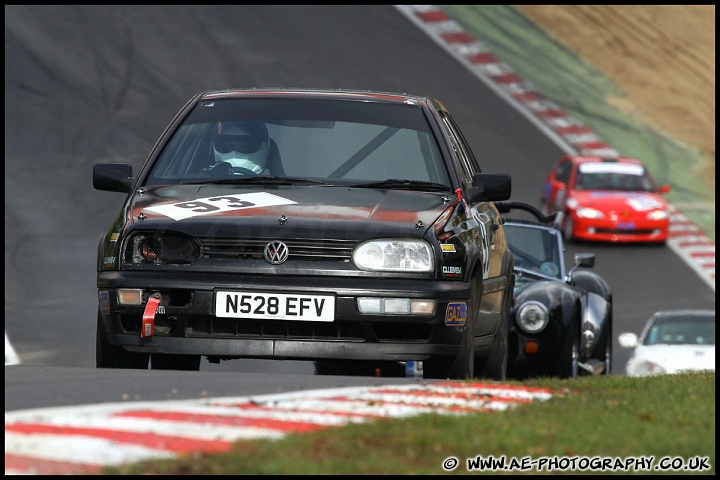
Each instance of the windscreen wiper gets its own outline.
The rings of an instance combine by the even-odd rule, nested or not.
[[[450,191],[450,187],[446,185],[432,182],[415,180],[401,179],[388,179],[383,181],[377,182],[360,183],[351,185],[352,187],[367,188],[377,188],[400,189],[420,190],[443,191]]]
[[[181,182],[184,184],[251,184],[274,185],[312,184],[325,185],[330,185],[329,183],[311,179],[294,177],[272,176],[239,176],[235,178],[228,178],[201,180],[190,182]]]

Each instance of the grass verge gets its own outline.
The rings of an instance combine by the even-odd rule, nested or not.
[[[700,462],[711,467],[705,470],[606,469],[526,470],[483,472],[517,474],[549,473],[556,474],[676,474],[715,474],[715,376],[714,371],[640,378],[611,375],[563,380],[549,378],[503,383],[548,388],[555,393],[550,400],[523,405],[507,411],[456,416],[429,414],[404,419],[382,420],[307,433],[288,435],[278,440],[240,441],[229,452],[222,454],[198,454],[183,456],[173,460],[149,461],[117,468],[105,468],[103,474],[219,474],[266,475],[297,474],[313,475],[328,474],[474,474],[482,472],[468,467],[468,460],[492,456],[496,459],[538,461],[542,458],[573,459],[604,459],[607,465],[617,465],[631,458],[653,457],[652,467],[657,467],[663,458],[673,459],[678,465]],[[458,466],[449,472],[443,469],[443,462],[450,457],[458,458]]]

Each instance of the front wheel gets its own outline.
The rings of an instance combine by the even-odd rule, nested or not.
[[[200,370],[201,355],[165,354],[157,354],[153,353],[151,358],[150,365],[151,369],[156,370],[171,370],[194,371]]]
[[[149,354],[143,353],[128,352],[120,346],[110,344],[107,339],[107,332],[103,321],[100,312],[98,313],[96,332],[96,368],[119,368],[142,369],[147,369],[149,361]]]
[[[602,362],[603,362],[604,367],[602,375],[607,375],[611,374],[612,364],[612,325],[608,324],[602,338],[602,342],[598,347],[598,353],[596,358]]]
[[[561,378],[574,378],[578,376],[579,372],[579,352],[580,338],[579,327],[576,321],[573,321],[570,326],[567,333],[562,350],[562,354],[559,360],[558,370]]]
[[[456,357],[449,356],[437,355],[431,357],[424,361],[423,366],[423,377],[430,379],[452,379],[451,367]]]
[[[435,355],[423,362],[424,378],[460,380],[472,379],[475,375],[475,368],[476,360],[474,346],[474,327],[478,320],[482,291],[481,278],[474,276],[470,296],[467,306],[467,316],[459,346],[457,356]]]
[[[404,367],[400,362],[384,361],[335,360],[318,360],[314,361],[315,375],[332,375],[355,376],[399,377],[404,376],[405,371]]]
[[[482,362],[476,362],[475,371],[477,377],[501,381],[506,380],[507,376],[508,354],[509,349],[508,338],[508,328],[514,288],[514,279],[509,282],[505,293],[502,306],[503,310],[491,348],[488,357]]]

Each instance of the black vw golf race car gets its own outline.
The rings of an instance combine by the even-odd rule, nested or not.
[[[96,367],[199,370],[202,357],[213,363],[240,358],[309,360],[315,362],[317,373],[377,372],[412,360],[423,362],[426,378],[505,378],[508,358],[508,324],[513,288],[513,261],[494,202],[511,197],[510,176],[483,172],[453,118],[437,99],[371,91],[293,89],[241,89],[203,92],[193,97],[173,119],[136,175],[129,164],[96,164],[93,171],[94,188],[128,195],[99,245]]]

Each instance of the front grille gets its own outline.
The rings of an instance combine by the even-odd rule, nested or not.
[[[260,339],[317,340],[400,342],[416,342],[425,343],[431,338],[433,329],[431,325],[390,322],[374,322],[370,324],[371,331],[366,333],[362,323],[354,322],[305,322],[274,320],[217,318],[212,316],[202,315],[192,317],[158,314],[155,318],[155,334],[165,336]],[[121,322],[124,333],[139,334],[141,317],[135,314],[121,314]]]
[[[189,337],[200,336],[250,338],[268,339],[272,338],[283,339],[333,340],[360,341],[366,340],[362,327],[359,323],[347,322],[304,322],[273,320],[247,319],[235,319],[206,317],[192,319],[186,327],[185,335]]]
[[[409,341],[412,342],[428,342],[432,336],[433,330],[432,326],[427,324],[416,324],[392,322],[373,322],[372,328],[375,335],[380,342],[386,341],[399,342]]]
[[[595,233],[602,234],[625,235],[649,235],[655,231],[651,229],[637,230],[609,229],[601,228],[597,228]]]
[[[354,241],[318,239],[292,239],[282,241],[288,246],[289,259],[302,260],[312,260],[320,258],[331,261],[350,262],[352,251],[356,244]],[[264,250],[267,244],[278,239],[272,238],[265,239],[245,238],[217,238],[205,237],[200,239],[202,246],[202,254],[204,258],[225,259],[262,259]]]

